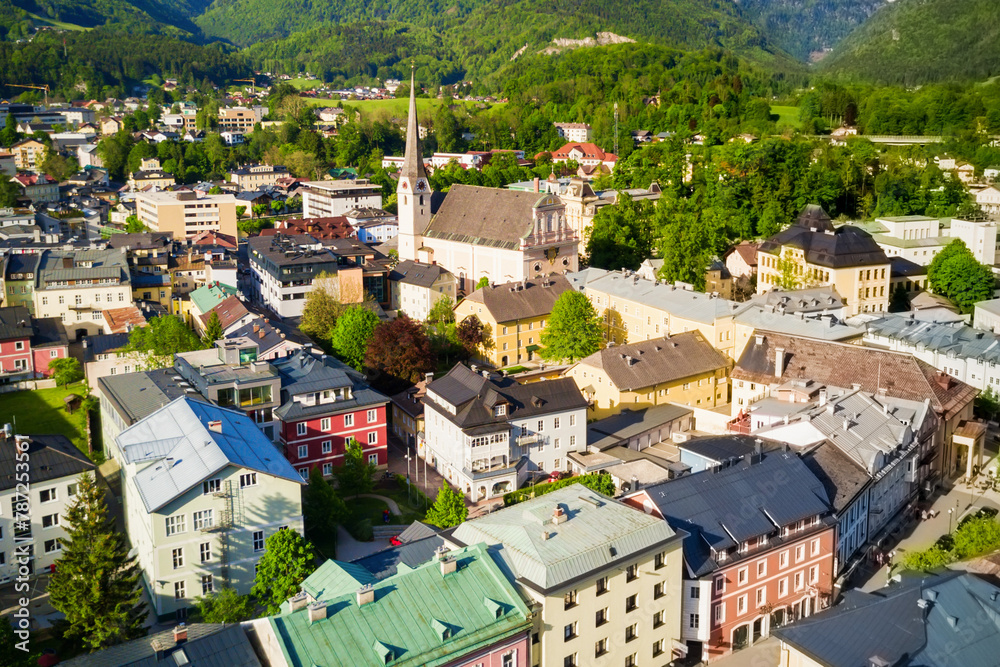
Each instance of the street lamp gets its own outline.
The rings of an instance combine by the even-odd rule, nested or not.
[[[406,480],[408,496],[408,502],[410,502],[410,488],[411,484],[410,477],[410,466],[411,456],[408,444],[407,446],[405,457],[407,464],[407,473]]]
[[[953,510],[949,508],[948,510],[949,520],[949,529],[948,534],[951,534],[952,530],[952,522]]]

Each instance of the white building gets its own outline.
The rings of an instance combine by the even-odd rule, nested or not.
[[[589,124],[583,123],[564,123],[556,122],[554,125],[560,137],[565,139],[570,142],[586,143],[592,139],[592,128]]]
[[[474,501],[498,497],[517,488],[533,474],[570,470],[569,453],[586,450],[586,402],[573,380],[566,378],[522,385],[509,378],[493,375],[484,370],[480,375],[460,363],[444,376],[427,385],[425,398],[425,440],[418,443],[418,455],[430,462],[443,477]]]
[[[381,186],[360,179],[355,181],[348,180],[330,181],[314,181],[302,183],[303,189],[302,194],[303,218],[324,218],[345,215],[348,211],[361,207],[382,208]]]
[[[153,613],[159,619],[185,619],[194,599],[231,585],[240,594],[248,594],[254,582],[256,564],[265,550],[265,540],[279,530],[290,529],[302,533],[301,477],[245,414],[182,396],[121,432],[116,439],[122,455],[123,491],[127,533],[136,552]]]
[[[63,322],[70,340],[74,341],[83,336],[101,333],[104,328],[102,311],[109,308],[119,308],[132,303],[130,276],[124,249],[91,250],[70,251],[45,251],[40,261],[34,296],[34,314],[38,318],[57,317]]]
[[[438,300],[444,297],[449,297],[454,305],[457,298],[457,280],[455,276],[439,266],[404,260],[398,264],[390,274],[391,300],[391,307],[417,321],[425,321],[431,310]]]
[[[986,220],[980,221],[963,220],[958,218],[939,218],[917,215],[879,218],[873,222],[859,225],[869,232],[888,257],[902,257],[922,266],[929,265],[935,255],[956,238],[961,239],[979,262],[991,266],[996,262],[998,243],[996,222]]]
[[[60,540],[66,536],[65,512],[67,507],[73,503],[80,476],[85,473],[94,473],[95,465],[63,435],[7,436],[0,432],[0,464],[6,472],[0,480],[0,562],[0,584],[6,584],[18,575],[19,551],[28,553],[27,564],[30,574],[35,575],[50,572],[61,554]],[[26,455],[27,469],[24,476],[30,482],[27,493],[28,508],[24,512],[28,518],[28,527],[16,528],[13,510],[21,498],[15,474],[19,451]]]

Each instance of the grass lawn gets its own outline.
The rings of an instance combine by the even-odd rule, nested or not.
[[[92,30],[93,28],[81,26],[74,24],[67,23],[44,17],[38,15],[33,13],[29,13],[29,16],[36,21],[56,28],[74,31],[85,31]]]
[[[404,98],[396,99],[356,100],[336,100],[325,98],[308,99],[310,105],[334,106],[341,101],[345,107],[352,107],[358,109],[362,114],[372,112],[384,111],[394,116],[405,116],[408,109],[408,99]],[[475,106],[475,102],[418,98],[416,101],[419,114],[423,115],[428,113],[442,104],[446,103],[463,104],[467,106]],[[501,106],[506,103],[499,103],[490,105],[492,108]]]
[[[783,106],[771,105],[770,110],[772,115],[778,115],[777,125],[786,124],[798,129],[801,125],[799,117],[799,111],[798,107],[790,106]]]
[[[308,90],[317,88],[323,85],[324,82],[317,79],[308,79],[299,77],[301,78],[294,78],[282,83],[287,83],[299,90]]]
[[[0,394],[0,424],[14,423],[16,432],[22,434],[47,434],[58,433],[66,435],[80,450],[86,453],[86,411],[77,408],[71,415],[66,411],[63,399],[70,394],[84,395],[86,389],[85,382],[81,381],[65,388],[45,389],[34,391],[23,391]]]

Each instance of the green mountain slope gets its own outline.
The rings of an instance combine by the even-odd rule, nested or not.
[[[887,1],[885,0],[736,0],[745,16],[778,46],[803,61],[810,59],[811,55],[820,54],[826,49],[832,48],[866,20]]]
[[[206,10],[209,0],[13,0],[13,8],[41,18],[84,27],[96,27],[110,25],[131,30],[194,33],[200,31],[190,19]],[[44,26],[44,22],[35,20],[39,24]]]
[[[986,78],[1000,73],[1000,3],[995,0],[898,0],[880,10],[839,45],[819,66],[821,71],[864,79],[875,82],[910,85],[952,79],[969,80]]]

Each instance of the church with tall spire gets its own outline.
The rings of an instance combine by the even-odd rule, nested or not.
[[[397,240],[399,259],[439,265],[457,276],[459,294],[470,294],[483,277],[493,283],[514,283],[578,270],[578,235],[566,218],[566,205],[558,196],[537,191],[531,192],[455,184],[444,195],[433,192],[423,160],[416,100],[416,77],[412,72],[406,135],[406,153],[398,176],[397,195],[399,233]]]

